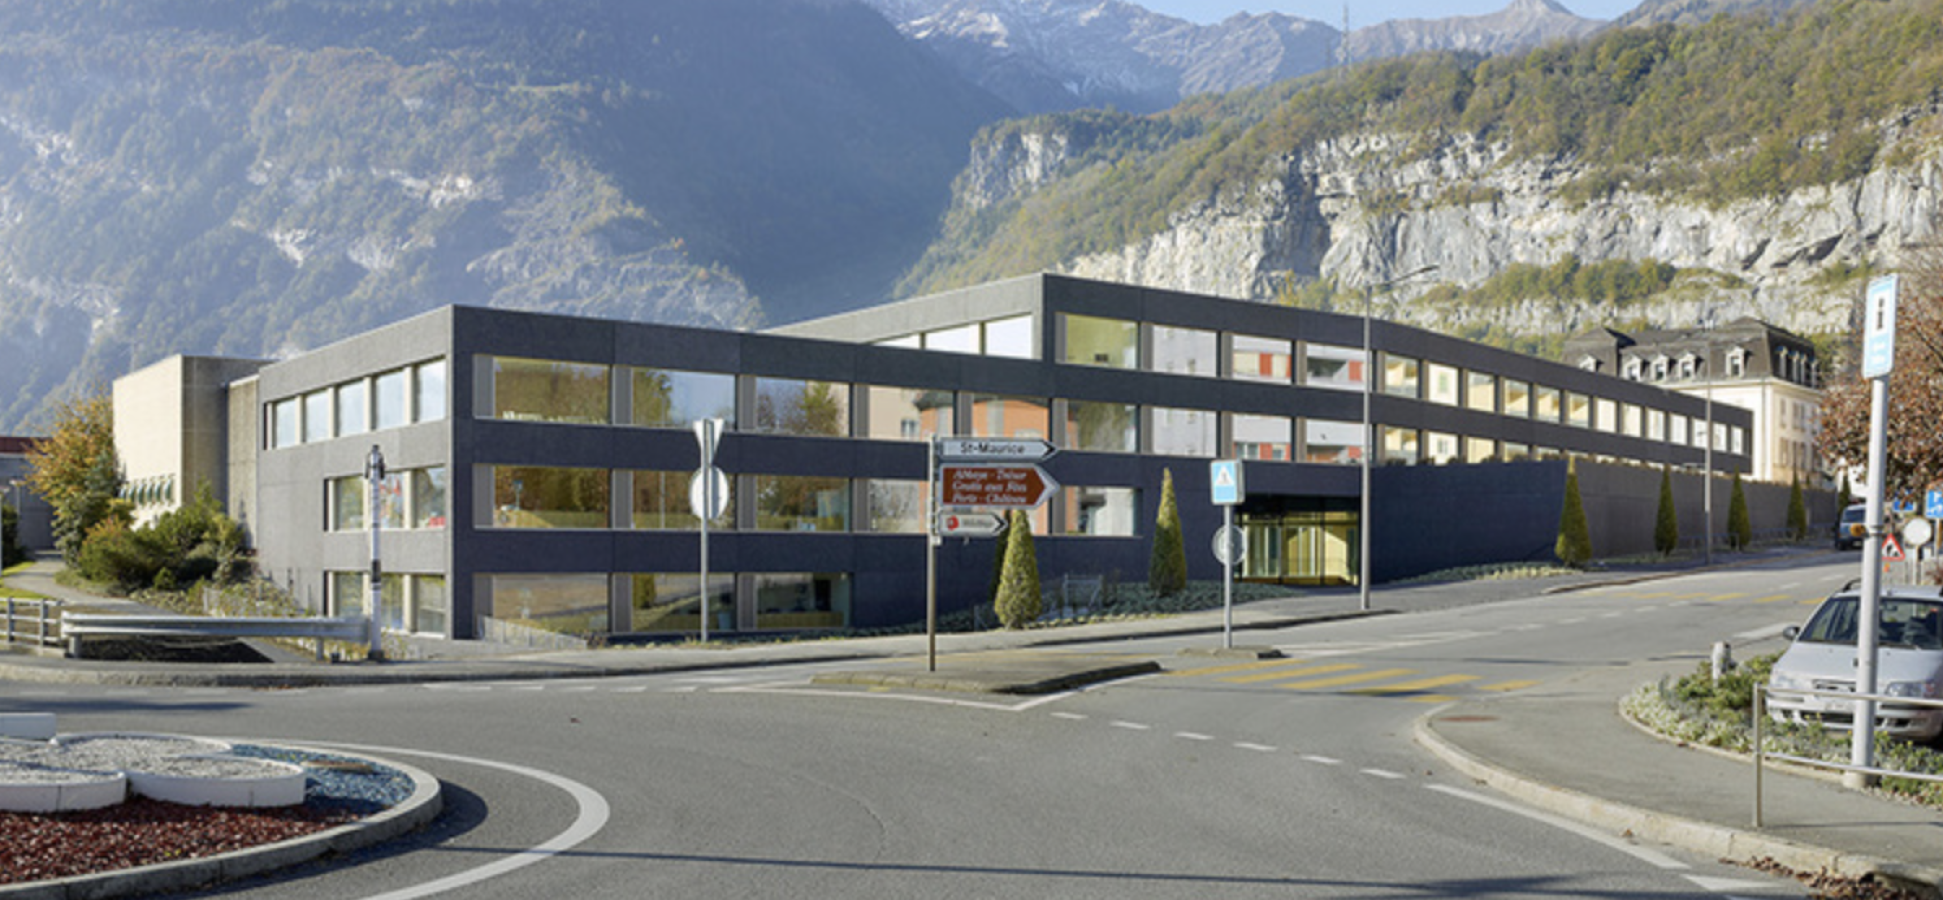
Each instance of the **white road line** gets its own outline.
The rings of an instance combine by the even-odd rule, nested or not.
[[[1243,742],[1237,742],[1233,746],[1239,749],[1265,753],[1276,752],[1278,748],[1272,746],[1255,743]]]
[[[635,686],[616,688],[611,689],[610,693],[620,693],[627,694],[644,692],[649,689],[647,685],[638,685]]]
[[[663,688],[660,693],[673,694],[684,694],[697,692],[700,686],[692,685],[669,688]]]
[[[1606,619],[1617,618],[1626,614],[1622,611],[1616,611],[1605,613],[1600,615],[1599,618]]]
[[[1588,619],[1585,617],[1576,617],[1563,620],[1558,624],[1567,625],[1572,625],[1584,623]]]
[[[489,692],[494,689],[489,685],[485,685],[458,683],[437,683],[423,685],[424,690],[444,692]]]
[[[1215,739],[1212,736],[1204,734],[1191,732],[1176,732],[1173,736],[1182,739],[1196,741],[1211,741]]]
[[[547,859],[571,849],[597,834],[610,818],[610,808],[603,796],[584,784],[550,772],[491,760],[410,749],[349,744],[323,744],[350,750],[438,759],[498,769],[538,780],[563,790],[575,800],[578,810],[577,818],[567,829],[543,843],[482,866],[418,885],[369,897],[364,900],[411,900],[475,884]]]
[[[1343,762],[1340,759],[1324,756],[1308,754],[1304,754],[1299,757],[1306,761],[1324,765],[1339,765]]]
[[[595,691],[597,686],[591,685],[573,685],[558,688],[558,692],[563,693],[583,693]]]
[[[1403,774],[1387,770],[1372,768],[1366,768],[1359,770],[1364,774],[1388,780],[1399,780],[1405,778]]]
[[[1089,718],[1087,715],[1069,712],[1060,711],[1056,711],[1050,714],[1055,718],[1072,721],[1081,721]]]
[[[1115,720],[1110,724],[1114,727],[1123,729],[1143,731],[1152,729],[1150,725],[1122,720]]]
[[[1688,865],[1657,851],[1634,845],[1626,840],[1561,817],[1523,807],[1505,800],[1445,785],[1431,784],[1428,789],[1526,817],[1581,836],[1634,857],[1656,867],[1667,870],[1679,870],[1690,869]]]
[[[1689,874],[1682,876],[1709,892],[1722,893],[1735,890],[1750,891],[1761,891],[1772,887],[1772,885],[1744,879],[1735,879]]]

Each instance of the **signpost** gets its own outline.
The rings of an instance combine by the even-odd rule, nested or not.
[[[1223,631],[1224,649],[1233,649],[1233,622],[1232,591],[1234,567],[1243,561],[1246,551],[1245,535],[1233,526],[1233,508],[1245,500],[1244,470],[1240,459],[1210,461],[1210,495],[1213,503],[1223,508],[1224,525],[1216,535],[1214,550],[1216,556],[1223,565],[1224,626]]]
[[[726,510],[729,492],[725,474],[713,464],[724,424],[723,418],[696,420],[694,427],[699,449],[699,468],[691,481],[690,492],[691,510],[700,519],[700,558],[699,562],[700,616],[700,641],[705,643],[709,640],[710,604],[709,561],[709,543],[710,521]]]
[[[1866,288],[1862,375],[1871,382],[1871,421],[1868,451],[1867,533],[1862,558],[1856,669],[1856,686],[1851,743],[1851,765],[1865,769],[1873,766],[1874,702],[1863,698],[1878,691],[1878,620],[1884,544],[1884,484],[1886,480],[1886,428],[1888,405],[1888,380],[1894,366],[1894,344],[1899,285],[1896,275],[1873,278]],[[1856,771],[1844,776],[1849,787],[1866,787],[1873,777]],[[1892,536],[1888,536],[1890,548],[1900,553]]]
[[[1051,457],[1056,450],[1044,439],[1019,438],[940,438],[939,459],[946,461],[975,461],[1038,462]]]
[[[1943,519],[1943,490],[1928,490],[1925,495],[1924,517],[1931,519]]]
[[[1004,531],[1007,524],[1005,518],[994,513],[963,512],[944,515],[940,524],[942,533],[948,536],[975,537],[994,537]]]
[[[999,513],[975,511],[979,507],[1002,510],[1038,508],[1060,485],[1037,464],[1058,452],[1047,440],[1033,438],[932,437],[928,440],[926,538],[928,671],[936,671],[936,549],[945,535],[964,537],[995,537],[1007,528],[1007,517]]]
[[[947,464],[941,467],[942,494],[941,505],[945,507],[992,507],[1004,509],[1031,509],[1041,505],[1060,485],[1037,465]]]

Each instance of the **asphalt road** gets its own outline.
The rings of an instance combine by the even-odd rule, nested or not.
[[[55,710],[64,730],[157,731],[355,747],[432,770],[446,783],[448,810],[431,830],[398,844],[215,892],[246,897],[548,897],[1031,898],[1805,897],[1796,884],[1660,848],[1613,840],[1511,807],[1436,763],[1409,741],[1410,723],[1448,698],[1479,691],[1534,691],[1582,669],[1652,658],[1703,660],[1713,640],[1732,640],[1742,656],[1779,649],[1774,633],[1855,572],[1852,557],[1833,557],[1473,606],[1426,599],[1420,612],[1241,635],[1242,643],[1275,645],[1289,658],[1258,661],[1179,656],[1219,636],[1144,640],[1087,649],[1162,658],[1168,673],[1037,699],[813,686],[813,673],[857,664],[564,682],[415,685],[285,691],[8,687],[0,711]]]

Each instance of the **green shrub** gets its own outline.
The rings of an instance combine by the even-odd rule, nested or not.
[[[1654,546],[1656,551],[1664,556],[1670,554],[1678,547],[1679,539],[1678,517],[1671,485],[1670,468],[1662,470],[1662,479],[1659,492],[1658,506],[1654,537]]]
[[[1799,542],[1807,539],[1809,529],[1808,516],[1805,499],[1800,479],[1797,475],[1791,482],[1791,490],[1786,517],[1786,526],[1791,540]]]
[[[1735,472],[1732,481],[1727,524],[1727,539],[1731,548],[1738,550],[1745,549],[1753,543],[1753,531],[1749,512],[1740,474]]]
[[[1148,581],[1150,589],[1160,596],[1169,596],[1183,590],[1187,581],[1187,559],[1171,469],[1164,469],[1162,491],[1153,540]]]
[[[1011,629],[1022,628],[1037,620],[1043,612],[1040,581],[1030,520],[1024,511],[1016,510],[1011,513],[1010,536],[1006,545],[1005,565],[998,593],[994,601],[995,611],[1004,627]]]
[[[1565,565],[1581,568],[1589,563],[1593,554],[1588,524],[1581,496],[1575,465],[1569,463],[1564,500],[1555,552],[1559,560]]]

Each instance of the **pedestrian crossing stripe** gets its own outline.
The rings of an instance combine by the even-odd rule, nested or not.
[[[1416,674],[1418,670],[1408,669],[1384,669],[1374,671],[1276,684],[1280,688],[1294,690],[1310,690],[1376,681]]]
[[[1418,693],[1428,689],[1478,680],[1478,676],[1457,674],[1433,676],[1392,684],[1366,687],[1353,690],[1349,693],[1376,695]]]
[[[1477,689],[1484,691],[1501,692],[1515,691],[1535,686],[1541,682],[1534,680],[1512,680],[1481,686]]]
[[[1752,602],[1757,603],[1772,603],[1789,599],[1791,595],[1785,594],[1777,594],[1762,597],[1754,598]]]
[[[1169,676],[1182,677],[1212,676],[1230,673],[1289,667],[1304,664],[1306,660],[1296,659],[1281,659],[1269,661],[1194,668],[1168,672]]]
[[[1319,675],[1362,668],[1354,663],[1338,663],[1308,666],[1304,668],[1284,669],[1241,676],[1228,677],[1219,679],[1225,683],[1242,684],[1284,680],[1294,677]]]
[[[1723,601],[1741,598],[1747,596],[1744,592],[1731,592],[1712,595],[1711,599],[1717,601]]]

